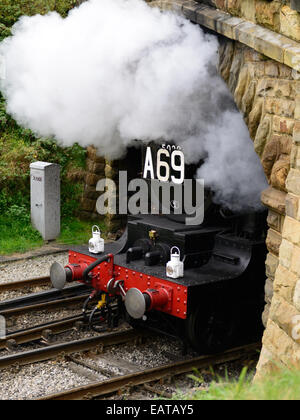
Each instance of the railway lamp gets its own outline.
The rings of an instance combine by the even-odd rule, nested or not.
[[[180,259],[180,251],[178,247],[173,247],[171,250],[171,260],[167,263],[166,270],[167,277],[169,277],[175,279],[182,277],[183,277],[184,273],[184,265],[182,261]]]
[[[104,252],[104,240],[105,239],[101,238],[101,232],[98,226],[94,225],[92,229],[92,237],[89,242],[89,252],[95,254],[99,254]]]

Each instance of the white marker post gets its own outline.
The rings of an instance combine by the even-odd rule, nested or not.
[[[32,224],[41,234],[45,241],[54,240],[60,235],[60,165],[44,162],[35,162],[30,165],[31,173],[31,216]]]
[[[6,320],[4,316],[0,316],[0,341],[2,338],[2,340],[6,338]]]

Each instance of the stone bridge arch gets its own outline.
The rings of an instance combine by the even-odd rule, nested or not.
[[[219,58],[219,72],[229,87],[239,109],[243,114],[256,152],[259,156],[270,187],[262,193],[262,201],[269,210],[267,219],[269,227],[267,239],[268,256],[266,262],[267,279],[265,289],[266,306],[263,316],[263,321],[266,327],[263,339],[263,346],[257,369],[257,378],[276,364],[300,363],[300,111],[300,30],[300,13],[296,10],[298,2],[293,1],[237,0],[200,0],[196,1],[176,0],[147,0],[151,6],[180,13],[193,22],[201,25],[217,33],[220,39]],[[89,147],[88,152],[88,171],[83,205],[83,209],[90,217],[95,207],[95,186],[100,177],[107,176],[113,178],[117,173],[117,163],[107,162],[103,159],[97,157],[95,148]],[[113,215],[110,224],[120,225]]]

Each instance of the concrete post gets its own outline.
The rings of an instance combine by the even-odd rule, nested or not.
[[[40,232],[44,240],[54,240],[59,236],[60,232],[60,165],[44,162],[35,162],[30,165],[31,175],[31,218],[33,226]]]

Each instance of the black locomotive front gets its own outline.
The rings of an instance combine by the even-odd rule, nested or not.
[[[91,323],[95,328],[95,319],[105,320],[111,325],[115,325],[120,317],[125,316],[128,322],[134,326],[141,326],[178,337],[198,351],[204,353],[212,353],[237,345],[251,342],[260,338],[262,331],[261,316],[264,304],[265,265],[266,251],[265,243],[266,227],[264,212],[249,214],[234,214],[213,203],[213,193],[204,189],[202,203],[203,216],[199,224],[187,222],[197,216],[197,186],[193,180],[192,198],[182,190],[181,203],[177,193],[187,178],[194,179],[198,166],[185,164],[183,151],[178,146],[163,144],[158,146],[153,144],[142,148],[142,175],[152,192],[151,184],[158,183],[163,188],[156,190],[154,200],[149,194],[149,214],[129,215],[126,232],[120,240],[112,244],[106,244],[104,253],[100,255],[90,254],[85,246],[70,249],[68,266],[64,268],[57,265],[51,269],[54,287],[60,287],[67,281],[77,280],[92,286],[101,298],[93,313]],[[167,183],[172,183],[169,193],[169,211],[161,194]],[[183,274],[176,276],[175,270],[183,265]],[[184,199],[191,199],[196,205],[184,203]],[[173,253],[174,265],[167,266]],[[191,210],[187,213],[181,209]]]

